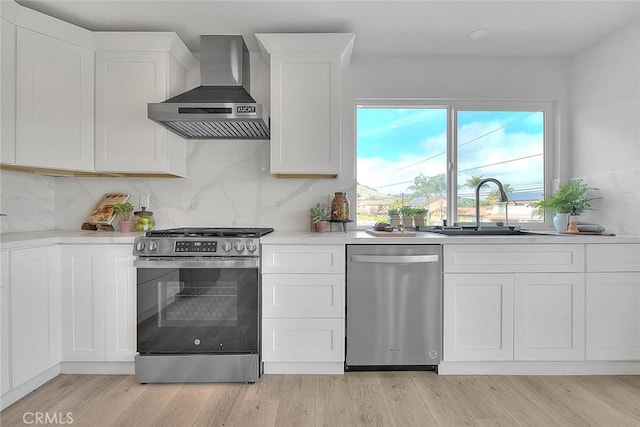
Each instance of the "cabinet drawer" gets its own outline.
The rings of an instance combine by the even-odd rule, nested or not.
[[[340,246],[305,246],[283,245],[262,245],[262,273],[345,273],[345,258],[344,245]]]
[[[587,271],[591,272],[640,271],[640,244],[588,244],[586,247],[586,260]]]
[[[444,245],[444,269],[445,273],[458,272],[487,273],[504,272],[584,272],[584,245],[574,244],[537,244],[533,245],[508,244],[504,245]]]
[[[344,361],[344,319],[263,319],[262,326],[262,361],[267,362],[325,362],[329,361],[338,362]]]
[[[265,274],[262,279],[263,289],[262,303],[263,311],[263,317],[290,317],[307,318],[326,317],[343,318],[345,314],[345,294],[344,275],[338,274]]]

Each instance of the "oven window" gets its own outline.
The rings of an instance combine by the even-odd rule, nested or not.
[[[254,351],[258,351],[259,311],[259,278],[257,269],[161,268],[138,268],[137,296],[138,352],[143,353],[200,353]]]

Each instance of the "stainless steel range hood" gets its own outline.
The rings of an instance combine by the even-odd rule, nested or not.
[[[173,132],[187,139],[269,139],[268,120],[261,104],[256,103],[250,94],[249,52],[241,35],[202,35],[201,40],[201,86],[171,98],[161,103],[148,103],[148,117]]]

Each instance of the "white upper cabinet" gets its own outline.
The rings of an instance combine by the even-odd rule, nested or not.
[[[0,47],[2,53],[0,59],[0,92],[1,96],[0,103],[0,120],[2,124],[0,127],[0,163],[5,164],[15,164],[15,120],[16,72],[15,68],[16,54],[16,27],[10,22],[2,17],[0,17]]]
[[[36,19],[17,19],[16,46],[16,115],[15,164],[21,166],[80,171],[94,171],[94,53],[90,41],[85,38],[89,31],[55,20],[53,24],[47,20],[39,21],[39,15]],[[58,24],[64,28],[60,31],[56,28]],[[36,31],[26,25],[37,27]]]
[[[186,89],[186,73],[197,61],[175,33],[98,32],[94,34],[97,48],[96,59],[96,171],[139,174],[186,176],[186,141],[147,118],[147,104],[166,100]]]
[[[342,70],[350,61],[355,35],[350,33],[344,34],[255,34],[262,52],[270,63],[271,95],[270,122],[271,140],[270,173],[277,176],[337,176],[341,171],[341,78]]]

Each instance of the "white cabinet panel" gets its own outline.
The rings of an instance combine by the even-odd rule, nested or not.
[[[587,272],[613,272],[640,271],[640,244],[586,244]]]
[[[62,361],[73,361],[102,360],[105,349],[104,338],[104,308],[105,270],[102,265],[104,261],[104,250],[98,246],[72,245],[64,245],[62,251]]]
[[[133,361],[136,350],[136,270],[133,264],[132,245],[115,245],[107,248],[107,257],[105,258],[106,274],[105,303],[106,307],[105,314],[106,353],[105,357],[107,361]]]
[[[587,273],[586,334],[586,354],[587,360],[640,360],[640,272],[624,272],[622,273]]]
[[[315,274],[311,275],[297,274],[265,274],[262,281],[263,289],[263,308],[262,312],[264,317],[344,317],[345,289],[344,276],[337,274]]]
[[[96,170],[100,172],[165,173],[180,176],[186,176],[186,141],[147,118],[147,104],[151,102],[162,102],[174,94],[170,92],[171,83],[175,86],[174,91],[184,90],[186,72],[168,52],[96,52]]]
[[[16,165],[83,171],[94,171],[94,55],[92,50],[23,28],[17,28],[16,151]]]
[[[507,244],[489,245],[444,245],[444,269],[445,273],[454,272],[462,273],[503,272],[583,272],[585,264],[584,259],[584,245],[572,244],[559,244],[511,245]]]
[[[0,394],[4,394],[12,387],[11,382],[11,345],[10,322],[10,254],[7,250],[0,253],[1,257],[0,275],[1,273],[0,292]]]
[[[0,162],[4,164],[15,164],[15,154],[16,146],[15,131],[16,83],[16,26],[1,17],[0,18],[0,29],[1,33],[0,40],[1,45],[0,68],[0,118],[2,125],[0,128]]]
[[[60,252],[57,246],[12,250],[10,258],[11,282],[11,325],[13,386],[16,387],[47,370],[60,362],[60,324]]]
[[[277,176],[300,175],[335,176],[341,172],[340,146],[341,142],[342,68],[349,63],[355,34],[290,34],[256,34],[260,48],[270,63],[271,79],[271,107],[270,111],[271,153],[270,165],[271,173]]]
[[[262,273],[337,273],[344,274],[345,270],[345,254],[344,245],[320,246],[270,245],[263,245],[262,250]]]
[[[262,361],[267,362],[340,362],[344,360],[344,319],[298,319],[293,322],[287,319],[263,319],[262,326]]]
[[[585,300],[585,292],[584,275],[580,273],[531,273],[531,274],[515,274],[515,321],[514,332],[515,340],[514,355],[516,360],[584,360]]]
[[[513,312],[514,278],[512,274],[446,274],[444,280],[444,360],[449,361],[480,361],[513,360]]]

